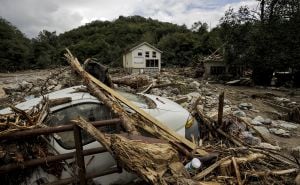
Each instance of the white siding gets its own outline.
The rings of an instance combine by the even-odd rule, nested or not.
[[[123,64],[124,68],[128,68],[129,73],[130,72],[134,72],[138,71],[139,72],[156,71],[160,71],[161,67],[161,53],[146,44],[144,44],[137,48],[136,48],[130,52],[127,53],[123,58]],[[146,67],[146,61],[147,59],[154,60],[158,60],[158,67]],[[149,57],[146,57],[146,52],[149,52]],[[156,54],[156,57],[153,57],[153,52],[157,53]],[[142,54],[140,57],[138,54],[140,51]]]

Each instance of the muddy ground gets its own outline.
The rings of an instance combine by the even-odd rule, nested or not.
[[[215,94],[217,94],[223,91],[225,92],[225,98],[231,102],[231,106],[237,106],[241,103],[251,103],[254,108],[250,110],[244,110],[248,117],[252,119],[259,115],[265,118],[276,119],[278,115],[273,113],[282,112],[276,107],[272,106],[265,103],[260,99],[254,99],[253,96],[255,94],[271,94],[280,97],[288,98],[292,102],[300,103],[300,90],[298,89],[273,88],[269,87],[261,87],[231,86],[204,81],[197,79],[190,79],[191,81],[195,81],[201,84],[199,88],[202,86],[204,86]],[[8,98],[3,89],[7,87],[16,86],[24,81],[30,82],[34,82],[38,80],[45,80],[49,76],[59,70],[57,69],[45,70],[31,70],[19,72],[11,73],[0,73],[0,101],[2,108],[4,104],[7,97]],[[291,137],[283,137],[272,134],[268,134],[267,137],[271,139],[274,143],[282,148],[294,148],[300,146],[300,125],[299,123],[297,129],[293,129],[291,132]],[[168,70],[171,75],[168,75],[168,79],[172,76],[173,80],[177,78],[180,82],[181,80],[187,78],[174,73],[174,70],[170,70],[166,69],[164,73],[168,74]],[[123,76],[118,71],[114,71],[112,76]],[[188,90],[184,93],[189,93],[193,90]],[[167,93],[162,95],[169,97]]]

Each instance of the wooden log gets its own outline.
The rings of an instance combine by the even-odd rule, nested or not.
[[[71,102],[72,100],[72,98],[70,97],[66,97],[64,98],[59,98],[53,99],[49,99],[49,107],[53,107],[59,105]]]
[[[236,157],[232,157],[231,159],[233,164],[234,169],[236,174],[238,185],[242,185],[243,184],[241,179],[239,167],[235,158]]]
[[[284,175],[292,173],[295,173],[299,171],[299,169],[295,168],[290,168],[292,169],[278,170],[262,171],[249,171],[243,172],[245,175],[258,177],[261,176],[266,176],[270,175],[277,176]]]
[[[142,75],[138,74],[136,75],[132,75],[126,76],[119,78],[112,79],[112,82],[115,84],[121,85],[125,85],[130,87],[136,89],[143,86],[148,85],[150,82],[150,78],[146,75]]]

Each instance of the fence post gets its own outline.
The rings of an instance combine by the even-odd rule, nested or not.
[[[224,92],[223,92],[219,95],[219,99],[218,114],[218,125],[219,127],[222,126],[223,122],[222,124],[223,113],[224,101]]]
[[[82,143],[82,136],[80,130],[82,129],[79,126],[75,125],[74,126],[74,136],[76,152],[76,161],[78,169],[78,174],[80,185],[86,185],[86,177],[85,166],[84,157],[82,152],[83,148]]]

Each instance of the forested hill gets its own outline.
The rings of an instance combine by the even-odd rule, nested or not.
[[[205,55],[221,44],[214,41],[210,43],[206,43],[204,48],[202,40],[210,40],[206,24],[197,26],[196,30],[200,28],[204,29],[200,35],[198,32],[193,32],[184,26],[180,26],[175,24],[157,21],[159,20],[148,19],[138,16],[125,17],[121,16],[119,18],[111,22],[107,21],[95,21],[62,34],[59,37],[60,42],[63,46],[67,46],[82,60],[88,57],[92,57],[96,58],[101,62],[105,64],[120,65],[121,63],[123,53],[130,48],[142,42],[147,42],[155,46],[164,52],[163,59],[169,65],[177,65],[186,66],[191,60],[194,55],[199,54]]]
[[[178,25],[174,24],[137,16],[125,17],[121,16],[113,21],[95,21],[58,35],[54,32],[50,32],[46,30],[41,31],[37,37],[30,40],[26,38],[18,29],[3,19],[1,18],[0,33],[5,42],[1,42],[0,57],[1,67],[1,71],[14,70],[19,70],[29,68],[45,68],[65,64],[63,57],[64,49],[69,48],[81,61],[91,57],[95,58],[100,62],[108,65],[117,66],[121,66],[122,62],[122,54],[131,47],[145,41],[159,48],[164,52],[163,59],[165,65],[188,66],[196,56],[209,54],[221,44],[219,37],[215,34],[210,34],[207,29],[207,24],[203,24],[199,22],[195,23],[193,30],[187,29],[185,25]],[[10,31],[3,30],[9,28]]]

